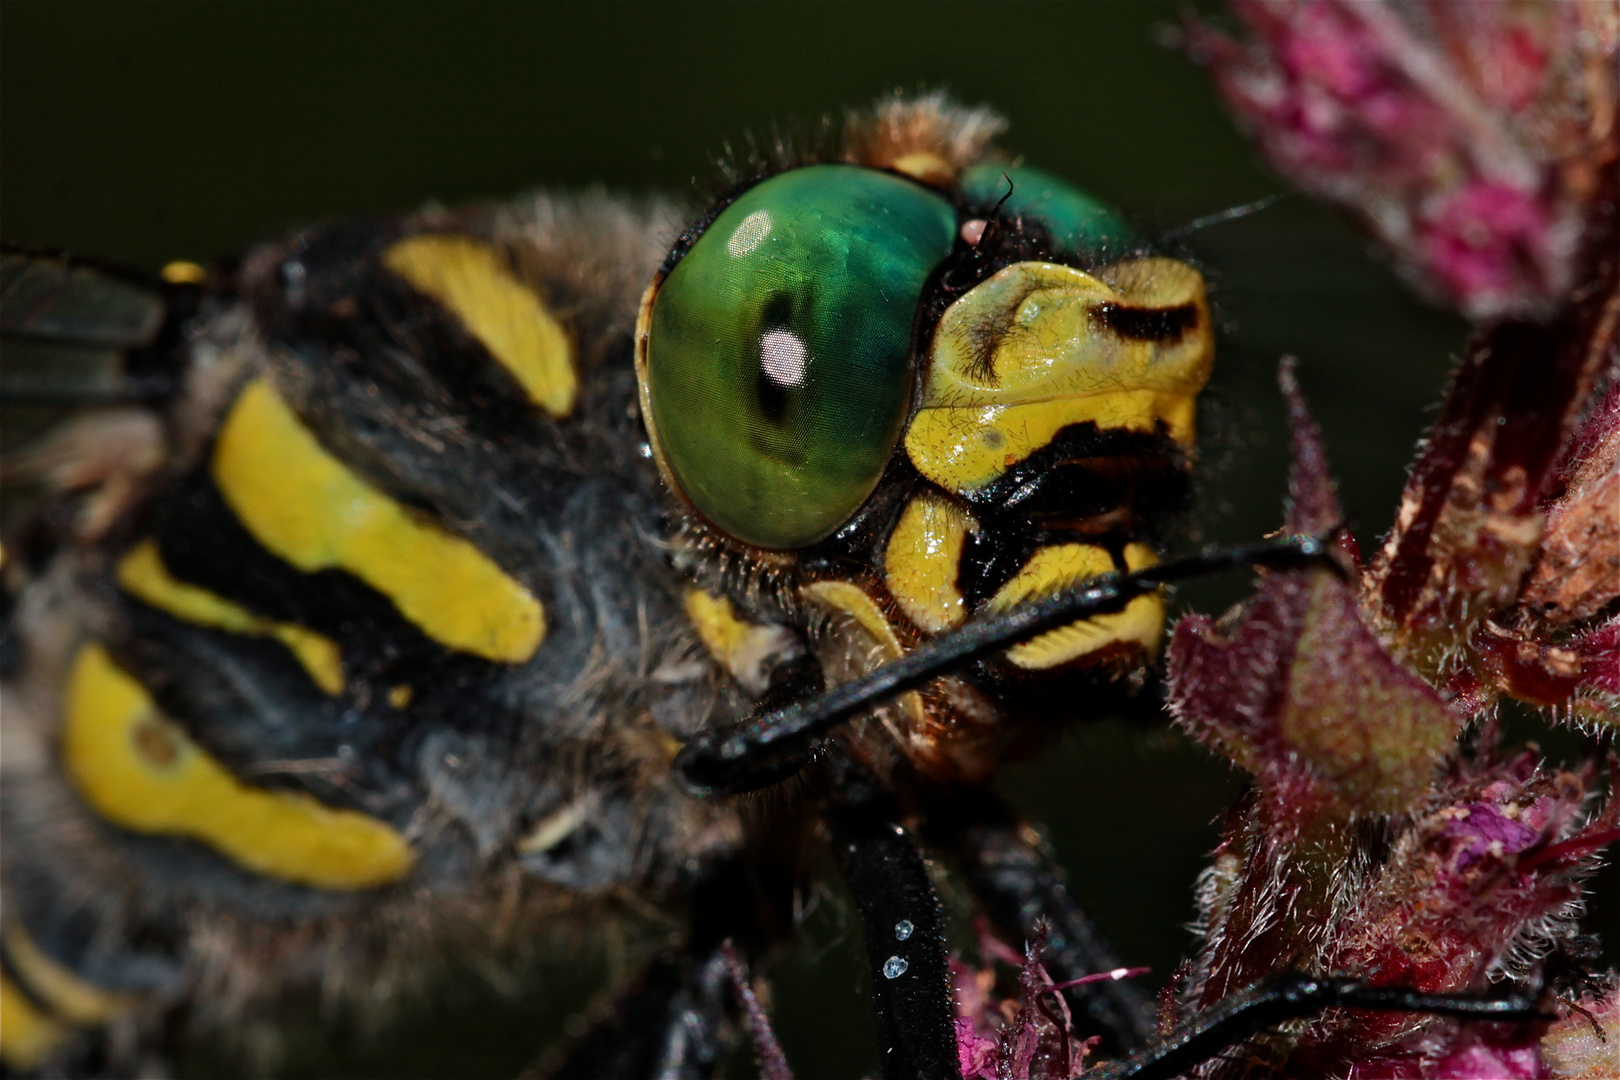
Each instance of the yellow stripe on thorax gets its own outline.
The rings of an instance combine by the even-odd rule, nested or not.
[[[134,995],[106,990],[88,982],[44,953],[18,922],[7,922],[3,932],[6,954],[20,979],[37,999],[45,1003],[58,1018],[76,1025],[92,1025],[104,1023],[127,1011],[137,1002]]]
[[[1120,612],[1085,618],[1048,632],[1008,650],[1007,659],[1018,667],[1037,670],[1058,666],[1111,645],[1137,645],[1150,655],[1156,651],[1164,624],[1164,601],[1157,592],[1132,598]],[[1112,557],[1105,549],[1093,545],[1063,544],[1039,548],[1020,571],[992,597],[987,608],[992,612],[1006,611],[1024,601],[1044,597],[1070,586],[1117,570]],[[1144,544],[1132,543],[1125,547],[1126,569],[1134,571],[1157,563],[1157,555]]]
[[[385,265],[422,292],[448,307],[501,365],[518,381],[531,400],[557,418],[570,413],[577,393],[577,376],[568,335],[560,322],[544,306],[532,290],[519,281],[488,246],[469,237],[454,235],[419,235],[394,243],[383,256]]]
[[[0,1062],[13,1069],[30,1070],[41,1064],[68,1033],[68,1028],[39,1009],[4,973],[0,971]]]
[[[179,285],[187,284],[200,285],[207,282],[207,270],[197,263],[185,260],[176,260],[168,263],[161,268],[160,277],[167,283]]]
[[[336,568],[352,573],[388,596],[402,614],[429,637],[449,647],[498,661],[519,662],[532,656],[546,632],[541,602],[473,545],[407,509],[354,474],[320,445],[265,378],[260,376],[243,390],[222,426],[213,456],[213,475],[225,499],[252,535],[273,553],[305,572]]]
[[[744,688],[755,694],[763,693],[768,684],[770,662],[791,648],[793,640],[791,632],[779,625],[751,623],[739,617],[727,596],[713,597],[699,587],[691,587],[685,592],[684,607],[689,620],[712,657],[729,671]]]
[[[693,587],[685,592],[684,605],[687,615],[705,646],[715,659],[730,668],[736,655],[741,651],[751,626],[737,616],[728,598],[711,596],[701,588]]]
[[[393,882],[408,873],[415,858],[406,840],[389,825],[357,812],[327,808],[306,794],[268,791],[243,784],[158,711],[142,685],[114,665],[103,647],[93,643],[82,647],[69,677],[63,747],[65,766],[87,802],[108,821],[136,832],[182,836],[202,842],[244,868],[282,880],[331,889],[360,889]]]
[[[202,588],[178,581],[169,574],[155,541],[147,538],[121,558],[116,569],[116,579],[123,591],[182,620],[245,635],[273,637],[288,648],[321,690],[334,696],[343,690],[341,651],[331,639],[304,627],[265,618]]]
[[[3,930],[6,957],[18,981],[14,983],[8,974],[0,973],[0,1062],[14,1069],[26,1070],[39,1066],[64,1039],[72,1026],[100,1025],[126,1012],[138,1002],[135,995],[105,990],[88,982],[41,951],[19,922],[7,921]]]

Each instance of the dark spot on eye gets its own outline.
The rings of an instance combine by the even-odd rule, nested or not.
[[[782,423],[788,407],[789,389],[768,376],[762,364],[756,375],[756,397],[761,413],[766,420],[774,424]],[[762,309],[760,342],[772,330],[791,330],[798,322],[795,317],[795,299],[792,293],[781,291],[773,293],[765,302]]]
[[[1091,307],[1092,314],[1115,334],[1128,339],[1162,342],[1176,341],[1197,325],[1199,318],[1198,308],[1192,303],[1169,307],[1137,307],[1105,302]]]
[[[787,411],[788,397],[788,390],[770,378],[761,366],[756,379],[756,396],[760,410],[765,419],[774,424],[781,424]]]
[[[779,328],[790,327],[795,324],[793,295],[784,291],[779,291],[772,294],[762,309],[762,322],[765,328]]]

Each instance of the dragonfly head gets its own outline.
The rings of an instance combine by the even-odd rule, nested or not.
[[[1094,576],[1152,564],[1154,527],[1183,494],[1193,448],[1196,400],[1211,372],[1213,334],[1202,276],[1184,262],[1140,252],[1112,211],[1046,173],[985,162],[918,173],[842,162],[788,169],[722,201],[681,238],[643,302],[635,343],[642,412],[658,467],[682,506],[678,530],[729,570],[698,578],[763,622],[780,614],[760,609],[779,597],[844,616],[857,652],[877,665],[936,635]],[[1150,594],[1123,611],[1052,631],[978,667],[969,681],[1038,681],[1054,673],[1112,674],[1140,669],[1156,650],[1163,623],[1163,601]],[[764,588],[737,567],[766,567],[773,587]],[[930,715],[925,695],[910,700],[913,719]]]

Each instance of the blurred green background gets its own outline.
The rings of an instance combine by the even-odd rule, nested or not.
[[[6,2],[0,9],[0,236],[155,267],[174,258],[208,259],[316,220],[512,195],[534,187],[604,185],[618,192],[673,191],[705,199],[714,158],[728,142],[867,104],[887,90],[943,87],[965,101],[991,103],[1011,121],[1003,145],[1119,204],[1151,233],[1283,189],[1224,116],[1199,70],[1169,46],[1180,5],[1158,2],[795,4],[76,3]],[[1280,524],[1287,446],[1273,377],[1279,355],[1293,353],[1342,480],[1342,498],[1365,548],[1388,526],[1413,448],[1467,332],[1462,321],[1413,301],[1355,232],[1329,212],[1296,196],[1263,213],[1194,235],[1188,247],[1207,269],[1226,332],[1205,416],[1205,479],[1187,543],[1252,539]],[[1041,759],[1008,770],[1006,792],[1047,825],[1082,900],[1132,963],[1150,964],[1162,980],[1191,945],[1192,883],[1239,781],[1171,731],[1108,720],[1075,730]],[[478,977],[447,987],[402,1030],[361,1044],[344,1024],[306,1024],[286,1072],[509,1076],[550,1040],[589,994],[594,970],[587,965],[494,995]],[[805,944],[783,963],[773,1005],[784,1044],[801,1077],[876,1072],[856,927],[834,891],[810,920]],[[1245,593],[1242,580],[1184,589],[1180,605],[1213,612]],[[222,1048],[203,1044],[181,1065],[197,1076],[234,1068]]]

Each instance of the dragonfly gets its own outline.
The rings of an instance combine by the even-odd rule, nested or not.
[[[835,866],[859,910],[885,1076],[956,1075],[947,931],[930,858],[948,857],[977,909],[1008,940],[1043,939],[1045,966],[1059,982],[1122,967],[1027,818],[988,787],[1005,756],[1141,690],[1161,640],[1167,584],[1229,567],[1331,565],[1327,536],[1163,558],[1197,455],[1197,404],[1214,365],[1214,328],[1203,278],[1082,189],[998,149],[994,114],[933,95],[887,97],[822,143],[781,143],[735,163],[733,181],[708,207],[557,195],[314,228],[208,265],[175,262],[152,280],[50,252],[8,251],[0,288],[7,338],[89,374],[69,389],[18,377],[12,397],[98,402],[21,462],[56,490],[7,544],[7,744],[34,766],[7,775],[3,1039],[8,1065],[121,1069],[187,1023],[248,1024],[291,995],[354,996],[421,977],[446,955],[591,932],[614,895],[673,914],[683,928],[544,1062],[550,1076],[709,1076],[737,1025],[731,960],[759,970],[793,930],[795,898],[816,866]],[[1302,974],[1250,987],[1176,1031],[1157,1032],[1145,993],[1129,979],[1079,983],[1066,991],[1077,1035],[1098,1037],[1117,1076],[1172,1075],[1277,1022],[1334,1005],[1524,1020],[1539,1015],[1532,999],[1421,994]]]

